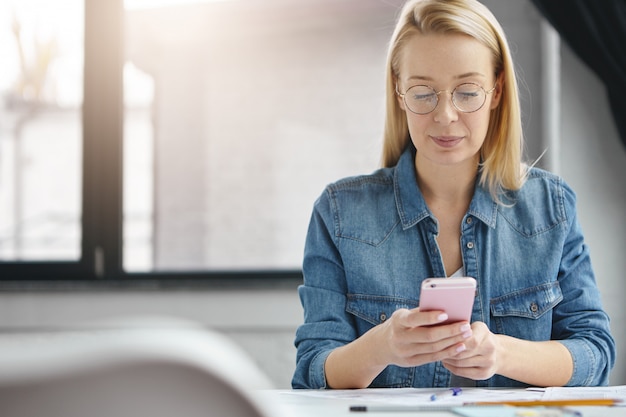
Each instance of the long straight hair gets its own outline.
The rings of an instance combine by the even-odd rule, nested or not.
[[[406,114],[399,105],[396,94],[396,86],[399,75],[401,53],[408,40],[421,34],[463,34],[471,37],[487,47],[492,53],[495,75],[502,78],[502,96],[499,105],[491,111],[488,129],[481,151],[480,160],[480,184],[487,187],[495,201],[501,202],[502,194],[509,190],[518,190],[523,184],[527,175],[522,163],[523,145],[523,137],[518,85],[509,46],[502,28],[494,16],[484,5],[475,0],[409,0],[403,8],[390,43],[387,61],[386,86],[386,114],[382,160],[382,166],[389,167],[396,165],[400,156],[410,141]]]

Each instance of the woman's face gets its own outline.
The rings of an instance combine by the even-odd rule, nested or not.
[[[469,113],[462,112],[453,105],[450,92],[462,83],[472,83],[480,85],[487,93],[496,85],[491,53],[488,48],[471,37],[462,35],[423,35],[417,34],[408,41],[401,52],[401,56],[397,89],[402,95],[414,85],[426,85],[431,87],[437,92],[445,90],[438,96],[439,100],[435,109],[427,114],[415,114],[408,109],[403,98],[398,96],[401,108],[406,112],[411,139],[417,150],[416,163],[429,163],[440,165],[477,164],[479,157],[479,152],[487,133],[491,109],[498,106],[501,94],[500,82],[486,97],[485,103],[479,110]]]

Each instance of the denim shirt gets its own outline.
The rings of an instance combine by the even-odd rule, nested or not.
[[[296,331],[297,364],[292,383],[293,388],[326,388],[324,362],[331,351],[354,340],[392,315],[399,308],[414,308],[418,306],[420,284],[425,278],[446,276],[437,242],[438,222],[428,208],[417,184],[414,166],[414,149],[408,148],[395,167],[381,169],[370,175],[347,178],[328,186],[315,204],[307,235],[303,265],[304,283],[298,289],[304,312],[304,322]],[[465,274],[478,280],[471,321],[483,321],[492,332],[532,341],[558,340],[569,350],[573,359],[573,374],[567,385],[574,386],[606,385],[615,359],[615,345],[609,329],[609,319],[603,310],[588,251],[576,215],[574,193],[559,177],[534,167],[522,189],[509,193],[506,204],[497,204],[486,189],[477,184],[468,211],[462,220],[460,241]],[[370,387],[448,387],[452,375],[439,361],[416,367],[387,366],[371,383]],[[500,375],[495,375],[487,380],[475,381],[478,387],[523,387],[527,385]]]

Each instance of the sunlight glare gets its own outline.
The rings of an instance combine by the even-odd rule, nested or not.
[[[229,1],[233,0],[124,0],[124,6],[126,10],[131,10],[146,9],[168,7],[207,3],[211,3]]]

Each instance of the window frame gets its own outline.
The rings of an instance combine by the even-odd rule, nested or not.
[[[298,270],[200,271],[144,272],[140,273],[126,272],[123,267],[123,143],[124,113],[123,87],[124,45],[124,11],[123,0],[85,0],[84,29],[84,95],[82,113],[83,142],[82,227],[81,258],[75,262],[32,262],[0,262],[0,291],[23,290],[80,290],[128,288],[147,289],[213,288],[218,289],[243,288],[250,289],[295,288],[302,280],[302,272]]]

